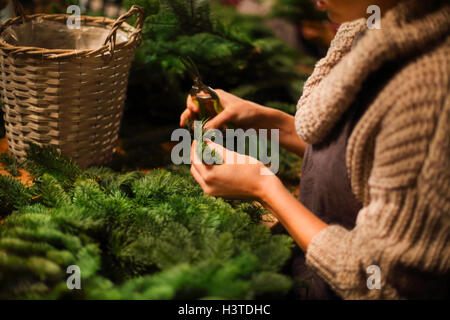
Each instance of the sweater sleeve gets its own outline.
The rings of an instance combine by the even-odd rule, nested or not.
[[[388,299],[411,298],[435,298],[447,296],[450,270],[450,118],[450,97],[437,104],[429,106],[429,99],[404,107],[400,110],[393,108],[382,122],[375,143],[374,160],[368,183],[369,201],[358,214],[355,229],[348,230],[336,225],[331,225],[314,237],[307,250],[307,264],[311,267],[344,299]],[[372,273],[366,269],[373,265],[378,266],[380,271],[380,288],[369,289],[367,284]]]

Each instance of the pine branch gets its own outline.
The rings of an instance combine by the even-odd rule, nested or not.
[[[47,146],[41,147],[35,144],[30,144],[29,148],[27,151],[26,159],[23,164],[26,169],[36,176],[41,176],[45,173],[51,174],[52,176],[56,178],[63,188],[66,188],[72,184],[76,179],[80,175],[81,171],[77,164],[71,160],[64,157],[61,154],[54,146]]]
[[[10,213],[12,210],[30,203],[33,193],[25,188],[19,181],[11,177],[7,176],[0,176],[0,215],[4,215]]]
[[[5,153],[0,154],[0,162],[6,165],[5,169],[14,177],[16,177],[20,175],[19,168],[19,164],[14,156],[9,154],[8,152],[3,152]]]

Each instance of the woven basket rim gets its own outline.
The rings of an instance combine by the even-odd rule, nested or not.
[[[21,54],[22,56],[26,56],[48,60],[54,60],[72,58],[90,57],[99,55],[110,52],[110,46],[105,44],[96,49],[86,49],[82,50],[72,49],[49,49],[38,47],[15,46],[3,41],[0,37],[0,49],[11,54]],[[115,45],[116,49],[132,46],[140,41],[140,37],[142,30],[134,27],[125,22],[118,28],[127,35],[128,40]],[[87,26],[95,26],[106,29],[114,24],[116,20],[101,16],[96,17],[83,15],[81,17],[80,15],[81,23]],[[60,22],[66,21],[72,15],[64,14],[48,14],[38,13],[40,14],[26,15],[27,22],[41,18],[45,20]],[[0,24],[0,36],[9,26],[14,25],[22,24],[22,19],[19,15],[18,17],[10,18],[1,23]]]

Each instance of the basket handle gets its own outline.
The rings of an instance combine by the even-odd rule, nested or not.
[[[16,16],[20,16],[22,18],[22,22],[25,23],[26,21],[26,17],[23,6],[19,0],[13,0],[13,6],[15,13]]]
[[[117,32],[122,23],[126,22],[129,18],[135,14],[138,16],[136,29],[132,35],[134,37],[142,32],[143,27],[144,23],[144,10],[141,6],[133,5],[128,12],[121,15],[114,23],[110,32],[105,40],[104,45],[106,45],[109,43],[111,57],[114,54],[116,39]]]

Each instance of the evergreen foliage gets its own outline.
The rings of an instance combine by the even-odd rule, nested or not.
[[[285,18],[293,23],[297,24],[303,20],[327,20],[327,15],[323,12],[316,9],[315,6],[311,0],[276,0],[273,7],[272,14],[273,16]]]
[[[49,3],[45,9],[45,13],[52,14],[67,14],[67,8],[71,5],[80,5],[80,1],[78,0],[62,0],[58,1],[53,1]],[[31,5],[41,4],[43,2],[41,1],[38,2],[34,1],[34,4]],[[25,6],[30,6],[30,4],[25,4]]]
[[[15,157],[8,153],[9,152],[5,152],[1,154],[0,155],[0,163],[2,163],[4,167],[12,176],[16,177],[20,175],[19,169],[19,165]]]
[[[13,209],[17,208],[23,205],[28,204],[33,196],[33,192],[27,189],[17,180],[9,176],[0,175],[0,217],[5,215],[11,213]]]
[[[36,175],[35,186],[27,189],[11,177],[0,177],[0,206],[17,208],[0,224],[0,298],[66,298],[119,299],[189,299],[217,297],[235,299],[282,297],[291,287],[290,280],[278,272],[290,255],[292,239],[283,235],[272,236],[267,228],[259,223],[263,210],[250,203],[227,202],[222,199],[204,195],[185,169],[166,171],[158,170],[146,175],[140,172],[116,173],[107,168],[79,169],[73,162],[62,157],[55,149],[32,146],[27,157],[27,165]],[[81,268],[82,290],[68,290],[66,268],[73,264]]]
[[[185,106],[186,96],[192,82],[178,56],[191,56],[196,63],[206,83],[214,88],[222,88],[240,96],[263,104],[269,101],[278,101],[285,104],[295,104],[299,97],[306,75],[296,70],[295,66],[301,62],[306,65],[312,65],[314,61],[289,48],[285,43],[277,39],[264,24],[264,18],[239,14],[232,8],[207,0],[128,0],[124,3],[128,6],[136,3],[148,9],[143,36],[143,43],[138,49],[135,62],[131,72],[127,107],[140,115],[146,114],[161,119],[177,120],[180,113]]]
[[[35,144],[31,144],[28,149],[26,159],[23,166],[31,173],[37,176],[41,176],[46,173],[50,173],[63,187],[69,187],[81,173],[80,169],[76,163],[69,159],[64,158],[53,146],[47,146],[41,147]]]

